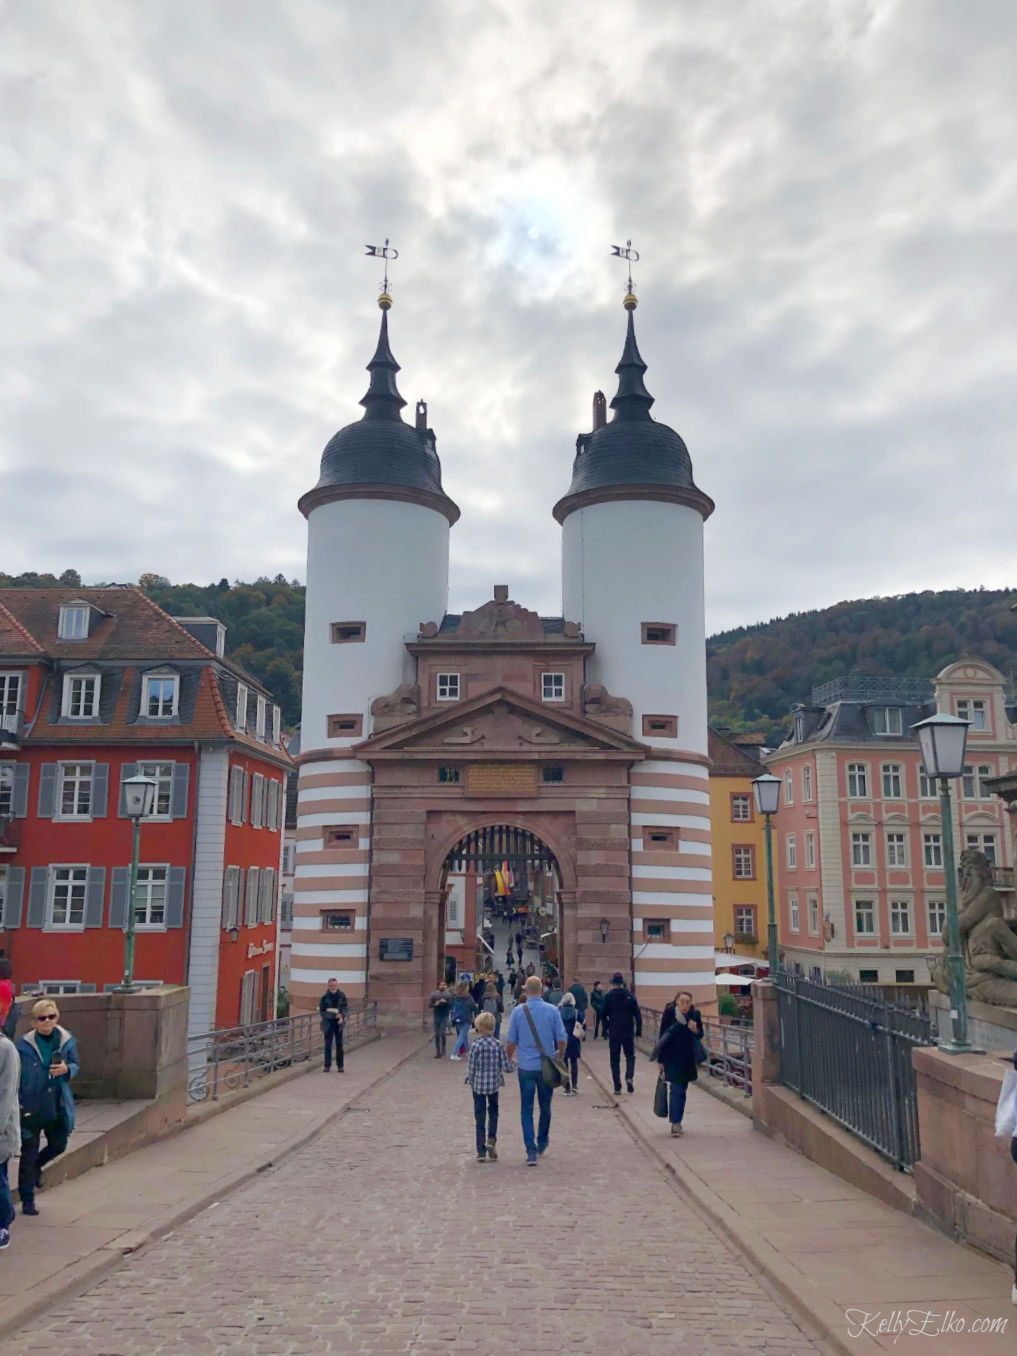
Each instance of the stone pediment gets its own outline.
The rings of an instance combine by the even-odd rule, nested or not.
[[[620,756],[641,759],[647,751],[645,746],[626,735],[567,711],[549,711],[548,707],[501,688],[456,706],[401,725],[398,729],[379,732],[356,747],[358,757],[400,757],[483,758],[512,756],[534,759],[558,759]]]

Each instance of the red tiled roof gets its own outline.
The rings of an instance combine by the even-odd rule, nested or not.
[[[43,647],[39,645],[15,615],[0,602],[0,655],[15,657],[37,656],[45,653]]]
[[[43,652],[57,659],[145,659],[148,663],[161,660],[208,658],[211,653],[164,612],[134,588],[62,588],[40,589],[0,589],[0,605],[15,618]],[[92,620],[88,637],[79,641],[58,639],[59,606],[76,601],[88,602],[103,615]]]

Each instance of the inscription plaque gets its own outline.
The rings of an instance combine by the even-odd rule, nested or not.
[[[379,959],[383,961],[413,961],[414,943],[412,938],[381,938],[379,944]]]
[[[537,795],[537,765],[516,763],[487,764],[479,763],[468,765],[468,792],[499,795]]]

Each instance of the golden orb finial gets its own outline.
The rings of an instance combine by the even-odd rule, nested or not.
[[[630,290],[625,296],[623,300],[623,305],[626,310],[630,312],[636,310],[638,303],[637,296]]]
[[[384,311],[390,310],[392,303],[392,298],[387,291],[383,291],[378,298],[378,307]]]

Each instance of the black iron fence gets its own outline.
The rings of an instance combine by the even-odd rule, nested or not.
[[[909,1171],[920,1156],[916,1083],[911,1056],[913,1048],[936,1043],[929,1015],[890,1002],[859,986],[831,986],[782,973],[777,976],[781,1050],[781,1082],[831,1117],[891,1161],[900,1170]]]
[[[280,1069],[322,1056],[324,1041],[320,1015],[316,1012],[242,1026],[215,1030],[188,1038],[188,1100],[193,1103],[215,1100],[228,1091],[248,1086],[251,1081]],[[344,1028],[344,1046],[376,1030],[377,1003],[370,1003],[348,1011]]]
[[[707,1062],[700,1067],[700,1077],[708,1077],[741,1091],[747,1096],[751,1096],[751,1071],[753,1044],[753,1026],[739,1022],[723,1023],[718,1020],[704,1019],[704,1043],[707,1053]],[[636,1043],[648,1055],[657,1041],[662,1015],[661,1011],[641,1006],[643,1036]]]

